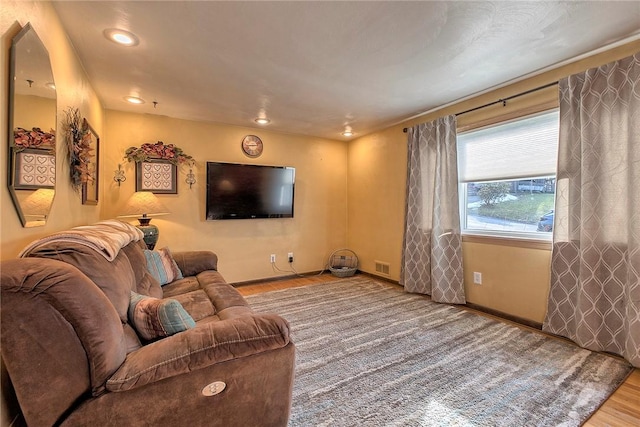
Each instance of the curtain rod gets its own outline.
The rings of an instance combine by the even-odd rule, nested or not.
[[[556,81],[539,87],[531,89],[521,93],[517,94],[504,98],[476,107],[454,114],[458,116],[478,110],[501,103],[506,106],[507,101],[511,100],[515,98],[535,92],[558,84],[558,81]],[[408,132],[408,128],[403,128],[403,132],[406,133]]]

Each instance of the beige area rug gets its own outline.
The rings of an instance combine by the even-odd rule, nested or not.
[[[400,287],[375,281],[363,275],[333,282],[265,293],[246,297],[256,311],[279,313],[290,322],[297,351],[296,370],[290,426],[580,426],[624,380],[632,369],[629,364],[615,358],[585,350],[564,341],[510,325],[452,306],[434,303],[419,295],[405,293]]]

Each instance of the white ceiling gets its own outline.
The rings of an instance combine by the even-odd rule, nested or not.
[[[307,2],[127,1],[97,1],[81,2],[53,1],[56,9],[105,108],[163,115],[172,117],[258,127],[253,121],[262,109],[271,120],[270,130],[337,139],[348,124],[359,137],[418,114],[622,40],[640,37],[640,2],[590,1],[517,2],[513,1],[336,2],[324,1]],[[110,42],[103,35],[103,30],[114,27],[131,31],[141,39],[138,46],[126,48]],[[137,94],[148,102],[141,106],[128,105],[122,97]]]

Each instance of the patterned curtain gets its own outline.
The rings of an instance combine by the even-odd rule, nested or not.
[[[439,302],[461,304],[465,303],[462,262],[462,245],[459,212],[456,137],[456,116],[448,116],[432,122],[418,125],[409,130],[408,145],[408,165],[405,228],[402,258],[401,282],[406,291],[431,295],[433,301]]]
[[[640,367],[640,52],[634,56],[563,79],[560,83],[560,131],[551,284],[547,313],[543,330],[570,338],[584,348],[621,354],[636,367]]]

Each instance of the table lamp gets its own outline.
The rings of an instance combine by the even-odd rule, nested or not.
[[[159,237],[159,230],[157,226],[150,224],[151,216],[157,216],[169,214],[168,210],[152,192],[146,191],[137,191],[128,200],[118,217],[138,217],[139,224],[136,226],[143,231],[144,235],[143,239],[150,250],[154,249]]]

